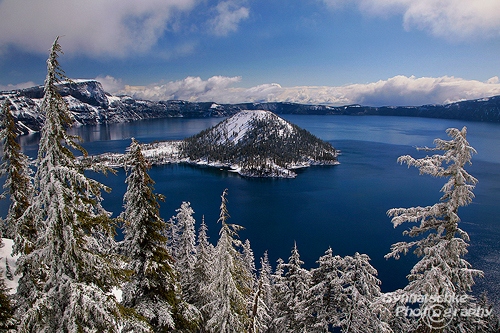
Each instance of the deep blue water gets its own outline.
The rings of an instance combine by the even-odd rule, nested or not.
[[[446,139],[445,128],[468,126],[470,144],[478,150],[468,171],[479,179],[473,204],[461,209],[462,226],[472,238],[468,259],[474,267],[484,270],[487,278],[478,281],[478,290],[488,289],[491,299],[500,299],[500,258],[500,204],[500,125],[435,119],[365,116],[283,116],[287,119],[329,142],[342,151],[339,166],[303,168],[296,179],[255,179],[243,178],[233,173],[213,168],[176,165],[153,167],[149,174],[156,182],[156,192],[166,195],[166,202],[162,204],[162,216],[168,220],[183,201],[191,202],[198,225],[204,215],[212,242],[216,242],[220,226],[216,222],[219,216],[220,196],[224,188],[228,189],[228,207],[231,218],[229,222],[241,225],[246,229],[239,233],[242,240],[249,238],[257,260],[267,249],[272,263],[280,257],[287,261],[295,241],[306,267],[316,267],[316,260],[331,246],[336,254],[349,255],[359,252],[369,254],[382,282],[382,290],[389,291],[402,287],[407,283],[406,276],[416,260],[413,254],[398,260],[386,260],[382,257],[389,252],[390,244],[407,239],[401,234],[409,225],[394,229],[385,212],[391,208],[430,205],[438,201],[444,180],[419,175],[417,170],[397,163],[399,155],[424,156],[415,150],[415,146],[432,146],[434,138]],[[156,140],[179,139],[189,136],[217,123],[220,119],[181,119],[175,118],[100,126],[79,127],[73,130],[84,139],[86,149],[92,154],[108,151],[124,152],[132,136],[144,143]],[[126,189],[123,170],[115,176],[91,175],[112,188],[112,194],[105,194],[104,206],[116,216],[121,212],[123,194]],[[37,136],[33,135],[22,138],[25,151],[31,155],[36,154]],[[5,204],[1,212],[5,215]]]

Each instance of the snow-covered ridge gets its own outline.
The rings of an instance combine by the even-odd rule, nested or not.
[[[330,144],[315,137],[308,132],[268,111],[255,110],[253,111],[242,111],[211,128],[185,140],[156,142],[142,145],[142,151],[145,157],[153,164],[184,163],[226,168],[245,176],[256,177],[294,178],[297,174],[293,171],[298,168],[308,167],[312,165],[333,165],[338,164],[337,157],[338,152]],[[123,162],[123,154],[104,154],[96,157],[97,162],[104,162],[111,166],[120,166]]]
[[[70,82],[64,82],[59,85],[59,92],[68,105],[77,125],[90,125],[110,123],[128,122],[143,119],[174,117],[195,117],[226,116],[226,113],[221,113],[218,107],[210,108],[213,103],[198,103],[194,104],[181,101],[157,101],[138,100],[128,96],[114,96],[105,92],[100,82],[92,80],[74,80]],[[6,98],[12,102],[11,111],[17,122],[19,130],[23,134],[39,131],[45,119],[39,110],[43,96],[43,85],[25,89],[0,92],[0,106]]]
[[[143,119],[175,117],[226,117],[231,116],[241,111],[258,109],[271,111],[276,114],[325,115],[339,114],[344,115],[375,115],[408,116],[456,119],[493,122],[500,122],[500,95],[483,99],[458,102],[444,105],[431,105],[404,107],[372,107],[357,105],[340,106],[336,107],[327,105],[309,105],[281,102],[248,103],[234,104],[218,104],[214,102],[190,102],[178,100],[160,101],[139,100],[129,96],[114,96],[105,92],[98,81],[90,80],[75,80],[60,84],[60,93],[69,105],[69,109],[73,113],[75,124],[88,125],[123,122],[128,122]],[[24,134],[39,131],[44,120],[39,108],[43,97],[43,85],[25,89],[0,92],[0,105],[7,97],[13,104],[11,109],[18,126],[20,132]]]

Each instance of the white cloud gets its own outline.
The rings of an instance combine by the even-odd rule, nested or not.
[[[154,45],[176,19],[178,13],[188,12],[194,9],[199,0],[88,0],[84,1],[50,0],[39,1],[25,0],[1,0],[0,5],[0,47],[4,49],[6,45],[13,45],[29,51],[46,53],[56,36],[66,36],[60,40],[65,52],[74,52],[94,56],[117,56],[122,57],[128,54],[147,51]]]
[[[415,28],[431,32],[433,35],[450,39],[462,39],[474,37],[500,37],[500,1],[496,0],[386,0],[354,0],[350,3],[355,3],[362,12],[369,15],[386,17],[390,15],[399,14],[403,16],[403,24],[406,29]],[[344,6],[349,2],[345,0],[321,0],[334,9]]]
[[[499,77],[497,76],[495,76],[487,80],[487,83],[492,84],[498,84],[499,82]]]
[[[403,76],[396,76],[389,79],[367,84],[361,84],[346,86],[346,96],[360,104],[371,105],[408,105],[439,104],[471,99],[500,95],[500,84],[492,78],[485,82],[445,76],[436,78],[428,77],[417,78],[413,76],[409,77]]]
[[[0,91],[8,91],[22,89],[28,88],[36,86],[35,82],[29,81],[27,82],[16,84],[0,85]]]
[[[128,94],[145,99],[156,100],[163,100],[176,99],[192,101],[197,101],[204,100],[208,101],[220,98],[220,94],[231,89],[229,86],[240,81],[242,77],[235,77],[213,76],[207,80],[203,80],[199,77],[188,77],[183,80],[175,81],[171,81],[165,84],[151,85],[146,87],[126,86],[124,90],[118,92]]]
[[[249,17],[249,9],[241,5],[237,2],[231,1],[223,1],[216,6],[217,16],[210,21],[211,28],[213,33],[218,36],[225,36],[232,32],[236,31],[240,22],[245,19]]]
[[[122,81],[121,79],[117,79],[111,76],[107,75],[108,76],[99,76],[95,78],[95,80],[99,81],[102,85],[105,92],[109,92],[109,93],[121,91],[125,89],[125,85]]]
[[[354,84],[336,87],[320,86],[309,86],[283,87],[277,83],[259,85],[254,87],[246,88],[234,87],[235,84],[241,81],[241,77],[233,77],[215,76],[203,81],[200,77],[188,77],[182,80],[143,87],[126,86],[122,89],[108,92],[132,95],[137,98],[156,100],[180,99],[190,101],[211,101],[219,103],[268,102],[291,102],[307,104],[325,104],[336,105],[359,104],[371,106],[402,106],[432,104],[440,104],[469,99],[474,99],[492,96],[500,94],[500,85],[498,77],[494,77],[484,82],[446,76],[437,78],[427,77],[418,78],[414,77],[398,76],[372,83],[362,84]],[[107,77],[108,81],[114,82],[113,78]]]

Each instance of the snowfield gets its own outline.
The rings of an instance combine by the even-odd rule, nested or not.
[[[3,238],[2,240],[4,246],[0,250],[0,267],[6,286],[10,289],[9,292],[11,294],[15,294],[17,290],[19,276],[13,274],[17,268],[16,263],[18,256],[12,256],[12,250],[13,242],[11,239]],[[10,271],[12,275],[8,274],[7,265]]]
[[[257,120],[264,120],[267,118],[271,118],[280,125],[286,127],[286,133],[282,129],[280,134],[282,137],[293,132],[293,127],[288,122],[268,111],[260,110],[246,110],[240,112],[220,123],[217,127],[219,132],[225,131],[228,135],[227,137],[221,134],[221,138],[218,144],[226,144],[228,140],[234,144],[238,144],[242,138],[244,138],[252,128],[252,121]]]

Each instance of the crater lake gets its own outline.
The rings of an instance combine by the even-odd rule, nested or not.
[[[476,196],[472,204],[459,210],[461,221],[460,227],[469,233],[471,240],[467,259],[473,267],[484,271],[485,279],[476,279],[475,293],[486,290],[498,309],[500,296],[500,142],[500,124],[435,119],[377,116],[306,116],[285,115],[281,116],[341,150],[338,166],[317,166],[300,170],[296,179],[267,179],[245,178],[226,170],[180,164],[153,167],[150,171],[157,192],[166,196],[166,201],[161,204],[162,217],[167,221],[183,201],[189,201],[194,210],[198,228],[203,217],[208,227],[211,243],[216,244],[220,227],[218,223],[220,199],[223,189],[228,188],[229,223],[238,224],[246,228],[238,234],[242,240],[249,239],[256,258],[257,269],[260,256],[267,250],[274,269],[277,258],[288,260],[292,246],[296,243],[305,267],[317,267],[316,260],[330,247],[338,255],[352,255],[356,252],[369,254],[372,265],[378,270],[382,291],[390,291],[404,287],[407,282],[406,276],[417,259],[412,252],[398,260],[384,258],[393,243],[410,239],[402,233],[411,227],[409,222],[394,229],[386,211],[391,208],[433,205],[441,199],[440,189],[446,180],[419,174],[417,169],[398,164],[396,159],[403,154],[421,158],[427,153],[415,150],[416,145],[433,147],[434,138],[448,139],[445,130],[450,127],[461,128],[467,125],[469,142],[478,151],[467,170],[479,180],[474,192]],[[84,146],[90,154],[109,152],[124,152],[133,137],[143,143],[159,140],[183,139],[220,122],[222,118],[187,119],[181,118],[168,118],[107,125],[74,127],[71,132],[82,137]],[[88,174],[93,178],[111,187],[113,192],[104,195],[103,206],[115,216],[121,212],[123,195],[126,189],[125,174],[121,169],[114,175]],[[33,157],[37,153],[38,133],[20,137],[24,152]],[[5,217],[9,201],[0,201],[1,216]]]

